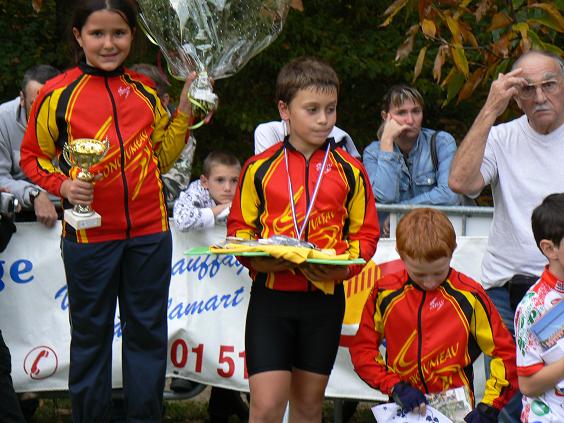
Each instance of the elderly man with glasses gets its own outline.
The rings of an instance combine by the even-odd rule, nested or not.
[[[530,285],[538,279],[547,263],[546,259],[537,248],[531,227],[531,212],[549,194],[564,191],[564,63],[561,57],[542,51],[529,51],[518,59],[509,73],[500,75],[492,84],[486,101],[468,133],[462,142],[453,160],[449,177],[449,185],[453,191],[476,197],[487,184],[491,184],[494,202],[494,215],[488,239],[488,246],[482,262],[482,282],[508,328],[513,332],[513,320],[516,306]],[[497,119],[507,108],[513,98],[524,114],[515,120],[493,126]],[[498,421],[519,421],[520,401],[516,399],[503,410]]]

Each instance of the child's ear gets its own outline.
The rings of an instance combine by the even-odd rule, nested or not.
[[[77,29],[79,28],[73,27],[72,30],[74,37],[81,48],[82,48],[82,43],[81,32]]]
[[[201,185],[206,189],[208,189],[208,180],[206,176],[205,175],[201,175],[200,178]]]
[[[288,107],[287,103],[284,102],[280,100],[278,103],[278,108],[280,116],[282,120],[287,121],[289,120],[289,114]]]
[[[549,259],[553,259],[553,260],[557,258],[557,249],[552,241],[546,239],[542,239],[539,244],[539,246],[543,254]]]

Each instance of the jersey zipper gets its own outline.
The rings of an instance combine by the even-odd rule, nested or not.
[[[109,85],[108,77],[104,76],[105,84],[109,94],[110,99],[112,104],[113,114],[115,122],[115,127],[116,133],[118,137],[120,148],[120,154],[121,170],[122,181],[124,189],[124,210],[126,221],[126,238],[130,239],[131,223],[129,209],[129,204],[128,197],[129,199],[127,180],[125,173],[125,159],[124,144],[123,139],[121,133],[119,129],[119,124],[118,120],[117,109],[113,95]]]
[[[429,393],[428,387],[427,387],[422,370],[422,365],[421,361],[422,353],[422,316],[423,308],[425,301],[426,297],[426,293],[427,292],[423,291],[422,296],[422,300],[419,307],[418,314],[418,320],[417,324],[418,328],[417,332],[418,342],[418,358],[417,356],[418,364],[418,370],[420,378],[425,390],[425,393]]]

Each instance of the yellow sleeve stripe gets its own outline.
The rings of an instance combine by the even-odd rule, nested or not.
[[[58,137],[59,133],[56,120],[56,108],[63,90],[61,89],[53,92],[45,98],[43,104],[41,104],[37,112],[36,125],[36,138],[41,151],[50,158],[55,157],[57,153],[55,143],[55,141]],[[53,168],[52,164],[45,163],[41,163],[41,167],[51,172]]]
[[[258,216],[258,211],[259,199],[255,188],[254,181],[255,172],[257,168],[257,163],[253,163],[248,166],[243,178],[241,189],[241,196],[240,200],[241,206],[241,214],[247,226],[256,230],[256,223]]]

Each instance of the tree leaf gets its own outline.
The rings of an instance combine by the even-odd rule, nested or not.
[[[290,7],[298,11],[303,12],[304,10],[304,8],[302,0],[291,0],[290,5]]]
[[[435,24],[432,20],[428,19],[423,19],[421,26],[423,32],[426,36],[430,38],[434,38],[436,33],[436,28]]]
[[[517,10],[523,5],[524,1],[525,0],[512,0],[512,6],[514,10]]]
[[[482,18],[486,15],[488,10],[492,7],[491,0],[481,0],[476,9],[474,14],[477,22],[480,22]]]
[[[428,14],[429,9],[428,8],[429,5],[432,4],[432,0],[420,0],[416,3],[418,3],[418,10],[419,20],[422,21]]]
[[[462,1],[456,2],[457,9],[456,10],[453,16],[458,22],[460,17],[463,13],[469,13],[469,11],[467,7],[468,4],[472,2],[472,0],[464,0]]]
[[[447,86],[447,97],[442,104],[443,107],[447,105],[458,93],[465,82],[465,78],[463,74],[454,67],[449,74]]]
[[[493,31],[499,29],[504,28],[511,24],[512,22],[511,18],[505,13],[503,12],[499,12],[494,15],[490,24],[487,30],[489,31]]]
[[[446,22],[453,37],[454,44],[455,43],[461,44],[462,43],[462,39],[460,31],[458,22],[451,17],[450,16],[446,16]]]
[[[558,56],[564,56],[564,52],[561,48],[550,43],[546,43],[540,39],[539,35],[535,32],[529,29],[529,37],[531,40],[534,48],[538,48],[544,50],[550,51]]]
[[[469,68],[467,59],[464,50],[461,45],[455,45],[451,48],[451,52],[453,59],[454,63],[457,68],[464,76],[464,77],[468,77],[469,72]]]
[[[42,5],[43,0],[32,0],[32,6],[35,12],[38,13],[40,12]]]
[[[517,24],[514,24],[512,27],[513,31],[518,32],[521,36],[521,40],[520,44],[522,52],[529,51],[531,47],[531,43],[528,36],[529,26],[526,22],[521,22]]]
[[[419,28],[419,24],[415,24],[409,29],[407,33],[407,37],[397,50],[396,53],[395,61],[399,62],[406,58],[410,54],[413,49],[415,37],[417,33]]]
[[[457,104],[464,100],[470,98],[472,94],[475,90],[481,81],[482,81],[485,74],[486,70],[485,68],[479,68],[475,70],[465,83],[459,92],[457,100]]]
[[[491,45],[492,50],[498,55],[505,58],[509,56],[509,45],[512,40],[516,37],[515,31],[511,30],[505,34],[496,42]]]
[[[545,15],[546,16],[538,16],[534,18],[529,18],[528,23],[532,26],[535,24],[548,27],[558,32],[563,32],[557,22],[549,16]]]
[[[397,62],[401,61],[407,57],[411,52],[413,50],[414,42],[414,36],[408,36],[404,41],[397,50],[396,53],[395,61]]]
[[[479,48],[478,42],[471,30],[469,26],[466,24],[461,22],[459,26],[463,39],[469,43],[475,48]]]
[[[427,46],[424,46],[419,52],[418,56],[414,70],[414,75],[412,81],[412,83],[414,83],[420,74],[422,69],[427,49]]]
[[[435,81],[440,82],[441,78],[442,67],[445,62],[447,52],[449,47],[447,45],[443,45],[438,48],[437,54],[435,58],[433,70],[433,76],[435,80]]]
[[[407,4],[408,0],[395,0],[384,12],[384,16],[387,16],[386,20],[379,26],[381,27],[385,27],[389,25],[395,15]]]
[[[548,14],[550,18],[549,20],[553,26],[549,25],[548,23],[542,22],[546,25],[559,32],[562,33],[564,32],[564,18],[554,4],[546,3],[538,3],[527,6],[530,8],[536,8],[542,10]]]

